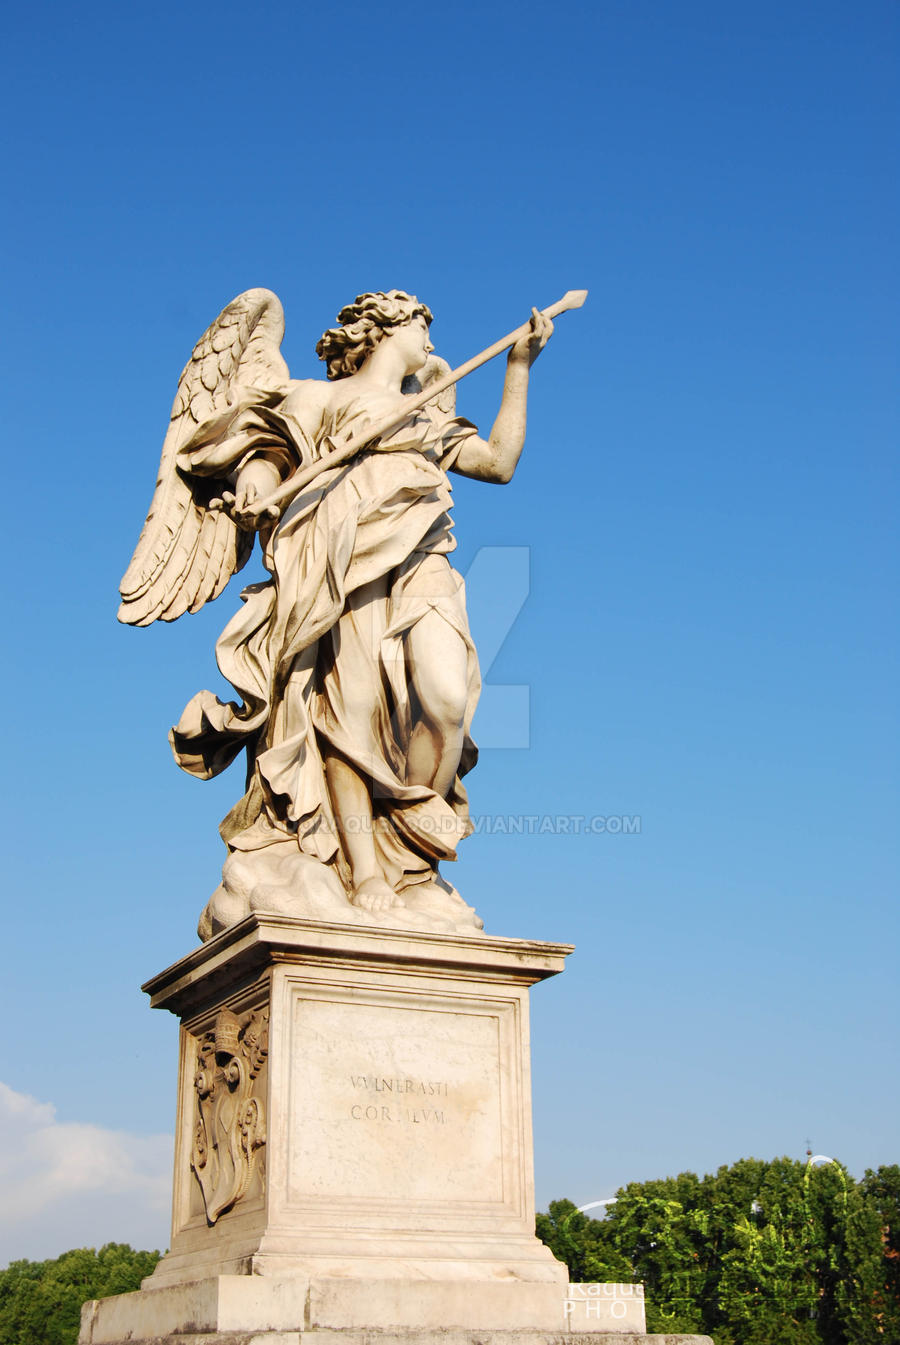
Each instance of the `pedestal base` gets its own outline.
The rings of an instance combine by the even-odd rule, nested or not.
[[[648,1335],[643,1332],[643,1302],[634,1300],[632,1321],[608,1315],[591,1322],[582,1315],[574,1321],[562,1293],[555,1293],[555,1322],[537,1330],[533,1318],[546,1316],[547,1296],[522,1285],[482,1285],[475,1289],[442,1283],[324,1280],[308,1282],[297,1276],[284,1280],[242,1276],[223,1276],[183,1285],[148,1289],[86,1304],[82,1313],[80,1345],[161,1345],[164,1340],[190,1345],[542,1345],[684,1345],[713,1345],[708,1337]],[[485,1323],[477,1329],[463,1324],[474,1315]],[[369,1323],[373,1318],[397,1324],[373,1329]],[[609,1297],[607,1304],[623,1300]]]

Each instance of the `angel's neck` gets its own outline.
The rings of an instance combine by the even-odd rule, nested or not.
[[[358,372],[352,376],[354,383],[358,389],[369,393],[401,395],[402,382],[408,371],[406,360],[402,352],[393,348],[391,341],[385,340],[376,347]]]

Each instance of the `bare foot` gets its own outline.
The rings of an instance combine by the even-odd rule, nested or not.
[[[381,912],[397,906],[402,906],[403,902],[383,878],[377,877],[372,877],[364,880],[355,889],[350,899],[352,904],[370,912]]]

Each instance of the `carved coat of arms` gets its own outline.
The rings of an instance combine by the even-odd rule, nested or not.
[[[190,1162],[201,1188],[208,1222],[212,1225],[244,1195],[254,1173],[257,1151],[265,1142],[265,1114],[263,1100],[254,1094],[256,1081],[268,1053],[268,1010],[252,1013],[242,1019],[225,1007],[218,1013],[213,1030],[205,1034],[201,1042],[195,1084],[199,1110]]]

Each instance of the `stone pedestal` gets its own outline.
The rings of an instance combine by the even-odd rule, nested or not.
[[[569,946],[474,936],[426,935],[259,915],[247,918],[146,984],[153,1006],[171,1010],[182,1019],[171,1249],[146,1285],[161,1334],[182,1333],[189,1319],[206,1331],[246,1329],[471,1327],[486,1328],[562,1327],[567,1271],[534,1235],[528,1009],[528,987],[562,969]],[[92,1341],[137,1334],[118,1318],[131,1310],[123,1299],[94,1313]]]
[[[594,1321],[572,1308],[567,1270],[534,1235],[528,987],[562,970],[568,945],[484,937],[410,933],[257,914],[228,930],[146,984],[152,1005],[177,1014],[182,1021],[171,1249],[139,1292],[85,1305],[80,1345],[135,1345],[175,1338],[196,1345],[227,1341],[234,1345],[360,1345],[369,1341],[456,1345],[537,1345],[577,1331],[582,1342],[601,1332],[643,1332],[643,1302],[636,1297],[627,1314]],[[633,1333],[620,1341],[651,1340]]]

